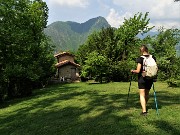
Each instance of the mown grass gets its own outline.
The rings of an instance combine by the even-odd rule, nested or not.
[[[86,83],[60,84],[34,91],[32,96],[30,97],[6,102],[0,105],[0,135],[132,135],[172,135],[176,135],[180,133],[180,105],[179,107],[180,99],[180,88],[169,88],[166,83],[159,82],[155,83],[155,86],[159,110],[159,116],[156,115],[156,110],[154,101],[153,90],[151,90],[150,95],[151,96],[148,104],[149,112],[147,117],[143,117],[139,115],[141,111],[137,86],[136,82],[132,83],[128,106],[126,106],[126,102],[129,85],[129,83],[119,82],[104,84]]]

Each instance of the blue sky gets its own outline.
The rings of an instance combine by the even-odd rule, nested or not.
[[[160,26],[164,26],[166,28],[180,28],[180,2],[174,2],[174,0],[44,0],[47,4],[49,8],[49,15],[48,24],[50,24],[56,21],[73,21],[81,23],[85,22],[90,19],[93,18],[100,16],[105,17],[108,22],[111,26],[118,28],[119,26],[123,24],[124,18],[128,18],[139,12],[146,13],[144,12],[149,12],[150,24],[148,25],[153,26],[155,26],[156,31]]]

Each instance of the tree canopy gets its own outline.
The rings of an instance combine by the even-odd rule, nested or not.
[[[159,31],[159,33],[151,38],[149,42],[151,45],[153,49],[152,50],[152,54],[153,52],[156,56],[158,60],[159,70],[159,77],[164,80],[168,78],[169,79],[173,78],[180,79],[180,73],[179,66],[178,66],[180,61],[179,57],[177,55],[176,49],[175,49],[177,44],[178,45],[180,41],[180,30],[178,29],[168,29],[160,28]]]
[[[45,35],[43,31],[47,24],[48,12],[48,8],[45,2],[41,0],[0,0],[0,61],[0,80],[1,84],[0,85],[1,89],[0,94],[3,95],[2,92],[8,93],[8,97],[21,96],[30,94],[33,87],[38,84],[38,82],[45,80],[51,75],[52,67],[53,62],[54,64],[54,59],[52,53],[52,45],[48,44],[48,39]]]

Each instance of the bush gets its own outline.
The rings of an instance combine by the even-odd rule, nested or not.
[[[127,60],[125,61],[119,61],[118,63],[114,63],[114,65],[111,65],[110,68],[110,78],[111,76],[110,80],[115,81],[129,81],[131,75],[132,75],[130,71],[132,69],[135,67],[136,67],[136,63],[134,63],[134,61]]]
[[[171,80],[167,81],[169,87],[180,87],[180,80],[173,79],[169,79]]]

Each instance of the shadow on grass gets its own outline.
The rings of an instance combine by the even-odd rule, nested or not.
[[[46,134],[53,135],[57,134],[58,135],[99,135],[120,134],[126,132],[133,134],[137,127],[130,122],[128,114],[120,116],[113,114],[114,110],[122,111],[117,107],[112,105],[112,101],[110,102],[106,101],[106,97],[102,96],[97,93],[91,92],[84,93],[79,92],[79,93],[61,96],[57,98],[53,99],[49,99],[45,101],[43,100],[37,103],[32,106],[20,109],[16,112],[14,112],[15,114],[1,120],[2,125],[4,125],[0,132],[2,135],[15,134],[20,135],[21,133],[26,134],[33,134],[37,135],[41,134],[46,135]],[[59,101],[71,99],[75,96],[80,96],[85,94],[89,94],[87,95],[93,99],[86,107],[72,107],[68,106],[63,108],[57,107],[52,105],[55,101]],[[28,113],[32,110],[38,108],[38,112],[34,113]],[[51,111],[45,111],[45,107],[50,107],[52,106]],[[124,95],[118,95],[121,97]],[[128,126],[130,130],[126,128]],[[92,115],[91,113],[96,113]]]
[[[53,84],[55,85],[51,85],[46,88],[39,89],[37,90],[33,90],[32,94],[30,96],[26,97],[18,98],[10,100],[7,100],[1,103],[0,104],[0,109],[5,108],[9,106],[12,106],[17,104],[23,101],[27,101],[32,99],[34,98],[38,98],[38,97],[51,95],[56,92],[57,92],[57,91],[61,93],[61,91],[66,92],[72,91],[78,88],[79,87],[73,87],[66,84]]]
[[[164,106],[168,107],[166,106],[178,105],[180,102],[180,97],[179,99],[180,95],[178,94],[172,94],[171,92],[165,91],[159,91],[157,92],[156,93],[156,98],[158,106],[158,109],[160,109],[164,107]],[[148,103],[148,107],[150,107],[152,109],[156,109],[155,99],[154,94],[152,91],[150,97],[151,98],[151,102]]]
[[[178,135],[180,132],[180,130],[169,123],[167,121],[163,120],[158,120],[153,123],[153,124],[157,125],[155,126],[158,127],[162,130],[166,132],[170,135]]]
[[[96,90],[77,91],[78,87],[72,87],[68,85],[64,84],[62,85],[58,85],[51,88],[38,91],[31,97],[27,99],[30,100],[35,98],[39,98],[43,96],[54,95],[50,98],[46,98],[35,102],[23,108],[17,110],[7,117],[1,117],[0,134],[7,135],[11,134],[22,135],[40,135],[38,134],[47,135],[117,135],[124,134],[122,135],[136,134],[140,135],[145,134],[151,134],[140,126],[132,122],[134,118],[138,120],[135,115],[125,111],[126,109],[126,104],[127,94],[117,94],[113,93],[109,94],[105,94],[101,93]],[[157,95],[158,101],[162,108],[164,106],[169,106],[173,104],[177,104],[179,102],[173,99],[179,99],[179,95],[170,95],[165,92],[158,92]],[[166,127],[171,129],[173,134],[178,132],[177,128],[172,128],[165,120],[163,125],[161,121],[157,121],[153,124],[159,127],[163,130],[168,133]],[[133,106],[139,108],[138,98],[137,94],[130,94],[128,105],[130,109]],[[81,105],[74,105],[78,99],[79,102],[86,102],[87,104],[85,106]],[[75,102],[68,105],[68,100]],[[89,98],[88,103],[83,97]],[[62,106],[61,102],[64,102],[64,106]],[[7,103],[10,105],[15,105],[12,103]],[[15,103],[15,104],[23,100],[23,99]],[[168,97],[169,101],[166,101]],[[173,98],[169,97],[173,96]]]

